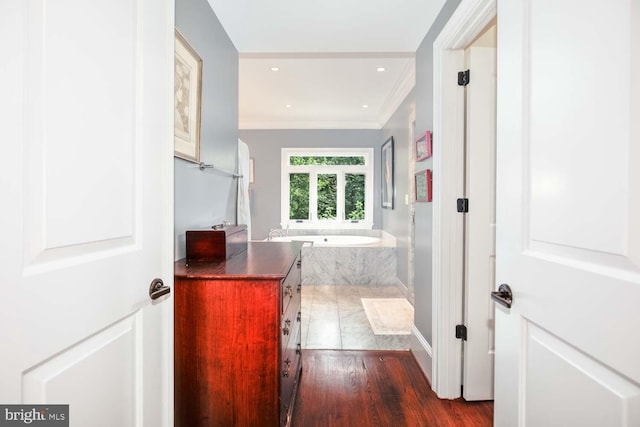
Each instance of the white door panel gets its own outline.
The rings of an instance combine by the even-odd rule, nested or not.
[[[74,424],[79,425],[130,426],[135,425],[131,414],[142,411],[142,399],[136,395],[135,380],[135,373],[141,371],[141,367],[132,364],[142,362],[142,357],[136,358],[137,335],[142,333],[141,327],[142,317],[140,313],[137,316],[123,320],[79,344],[68,349],[24,373],[23,378],[23,402],[62,402],[69,403]],[[82,390],[82,393],[68,394],[74,388]],[[79,410],[76,408],[91,408],[91,412]],[[112,413],[114,408],[119,408],[118,413]]]
[[[495,170],[496,76],[496,49],[491,47],[472,47],[465,51],[466,65],[470,72],[470,82],[466,89],[466,195],[469,199],[470,208],[465,217],[465,287],[464,322],[467,327],[467,339],[464,343],[463,361],[463,397],[467,400],[493,400],[494,356],[494,305],[490,298],[495,282]]]
[[[96,425],[169,425],[171,414],[171,298],[152,306],[147,290],[153,278],[162,277],[167,285],[172,285],[171,192],[172,126],[173,1],[151,3],[141,0],[26,2],[14,0],[0,3],[0,37],[6,54],[0,77],[9,84],[0,111],[6,141],[0,167],[3,207],[0,213],[3,235],[0,246],[3,267],[0,271],[0,341],[4,342],[0,358],[0,403],[70,403],[71,426]]]
[[[60,2],[28,1],[26,29],[26,72],[28,82],[25,99],[28,158],[26,175],[29,181],[27,202],[36,204],[30,213],[40,219],[43,230],[33,230],[46,248],[62,247],[132,235],[134,229],[132,207],[134,189],[131,185],[135,165],[133,154],[141,140],[135,136],[136,91],[141,83],[132,71],[141,66],[142,57],[135,52],[139,44],[137,32],[145,17],[136,14],[137,1],[125,0],[106,2],[88,2],[67,0]],[[77,218],[92,218],[93,221],[77,221]]]
[[[630,46],[628,2],[619,1],[608,4],[604,7],[582,7],[578,19],[566,15],[576,4],[551,6],[546,2],[531,2],[530,43],[524,58],[530,69],[530,79],[524,88],[529,97],[529,133],[531,193],[530,222],[530,240],[617,254],[625,252],[627,232],[628,166],[630,78],[629,53]],[[592,230],[592,224],[608,224],[606,229]],[[590,207],[574,215],[577,206]],[[571,31],[566,28],[569,19]]]
[[[585,2],[508,0],[498,2],[498,130],[497,283],[508,283],[514,292],[512,310],[499,309],[496,318],[496,379],[495,426],[595,425],[620,426],[640,425],[640,342],[628,334],[640,328],[640,264],[638,259],[640,182],[636,166],[640,161],[638,124],[640,92],[632,77],[638,75],[639,42],[640,2],[620,0],[603,4]]]
[[[526,323],[524,332],[526,349],[525,360],[526,369],[524,378],[525,386],[526,425],[552,427],[564,427],[568,425],[597,427],[604,426],[634,426],[640,414],[640,387],[614,371],[599,363],[555,336],[531,323]],[[580,390],[577,396],[574,390]]]

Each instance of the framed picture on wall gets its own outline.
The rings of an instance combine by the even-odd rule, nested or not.
[[[426,132],[418,137],[415,141],[415,151],[416,161],[421,161],[432,156],[432,136],[430,131],[426,131]]]
[[[432,202],[432,174],[430,169],[429,169],[415,173],[415,202]]]
[[[202,60],[176,28],[175,33],[174,78],[174,156],[196,163],[200,162],[201,93],[202,79]]]
[[[382,145],[381,152],[382,156],[381,157],[382,196],[382,207],[388,209],[394,209],[394,198],[395,194],[394,179],[394,141],[392,136]]]

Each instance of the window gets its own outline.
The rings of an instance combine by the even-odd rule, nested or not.
[[[373,148],[355,149],[333,148],[282,148],[282,174],[281,179],[282,191],[281,212],[282,228],[372,228],[373,222]]]

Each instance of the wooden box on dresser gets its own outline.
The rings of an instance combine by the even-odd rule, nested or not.
[[[301,369],[301,264],[300,255],[301,243],[250,242],[246,251],[226,260],[187,262],[183,260],[175,262],[174,307],[175,393],[175,426],[182,427],[215,426],[289,426],[297,385]]]

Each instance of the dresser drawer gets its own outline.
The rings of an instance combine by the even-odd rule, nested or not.
[[[293,333],[288,342],[287,346],[282,353],[282,361],[280,401],[280,415],[281,425],[285,426],[289,425],[301,368],[301,331],[300,322],[296,322]]]
[[[301,304],[300,297],[298,296],[291,299],[286,311],[283,315],[281,321],[281,350],[283,355],[290,345],[289,341],[296,339],[295,330],[300,329],[301,317]]]
[[[281,287],[282,309],[282,314],[286,311],[291,300],[297,295],[299,296],[301,291],[301,259],[299,254],[292,265],[285,279],[283,279]]]

